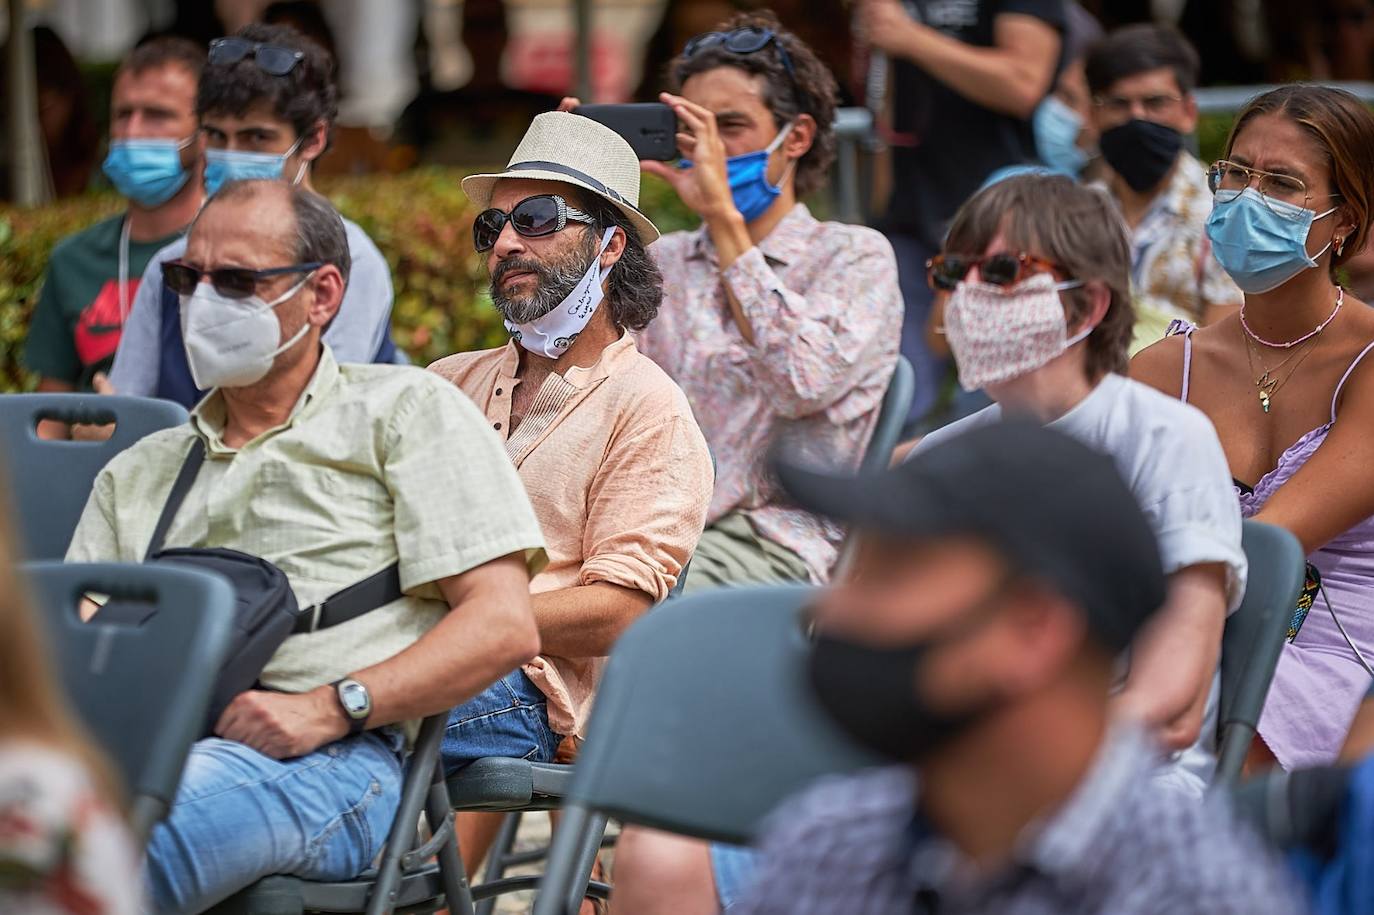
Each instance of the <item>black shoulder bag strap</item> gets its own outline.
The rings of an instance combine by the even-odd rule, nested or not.
[[[162,549],[166,535],[176,515],[195,480],[203,464],[205,456],[204,441],[196,437],[176,478],[155,528],[144,558],[145,562]]]
[[[293,628],[293,633],[305,633],[338,625],[402,598],[398,561],[364,579],[337,592],[316,605],[302,609]],[[205,447],[202,439],[196,438],[174,483],[155,528],[145,558],[145,562],[162,549],[168,530],[197,477],[205,459]]]

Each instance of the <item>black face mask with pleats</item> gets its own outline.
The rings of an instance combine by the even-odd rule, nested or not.
[[[1103,132],[1099,138],[1099,148],[1108,165],[1138,194],[1158,187],[1176,161],[1183,145],[1183,134],[1165,125],[1141,119],[1135,119]]]

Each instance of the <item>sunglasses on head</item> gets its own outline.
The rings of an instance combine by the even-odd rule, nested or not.
[[[251,56],[259,68],[269,75],[280,77],[289,74],[304,58],[304,52],[283,46],[253,42],[243,38],[226,37],[215,39],[210,43],[208,59],[211,64],[231,65]]]
[[[563,230],[569,221],[591,224],[593,220],[588,214],[569,206],[563,197],[553,194],[532,196],[517,203],[508,213],[496,208],[487,209],[476,217],[473,227],[474,245],[477,253],[493,249],[507,221],[522,237],[533,238],[544,237]]]
[[[1002,287],[1013,286],[1032,275],[1040,273],[1050,273],[1062,280],[1066,278],[1066,270],[1049,260],[1022,252],[1005,252],[981,256],[951,254],[940,254],[927,261],[927,279],[931,288],[938,291],[952,292],[974,266],[978,266],[982,282]]]
[[[309,272],[324,266],[320,261],[260,270],[232,267],[203,270],[179,261],[169,261],[162,264],[163,283],[177,295],[190,295],[194,292],[202,277],[208,276],[215,290],[227,298],[241,299],[254,295],[261,281],[277,276]]]
[[[756,53],[771,44],[776,48],[779,59],[787,73],[796,95],[800,101],[802,95],[791,58],[773,30],[760,27],[744,27],[726,31],[713,31],[698,35],[689,40],[684,47],[683,57],[690,58],[701,51],[714,47],[721,47],[728,52],[741,55]]]

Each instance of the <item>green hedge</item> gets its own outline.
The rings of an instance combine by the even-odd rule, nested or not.
[[[357,222],[372,237],[391,265],[395,295],[393,325],[396,342],[420,365],[452,352],[499,345],[507,338],[502,323],[486,297],[486,265],[471,249],[471,224],[475,213],[460,188],[461,171],[423,167],[400,175],[347,178],[323,183],[321,188],[347,217]],[[51,247],[60,239],[118,211],[121,199],[105,192],[31,209],[0,207],[0,391],[30,390],[37,380],[21,368],[18,361]],[[642,206],[664,232],[689,227],[696,221],[664,182],[645,176]]]

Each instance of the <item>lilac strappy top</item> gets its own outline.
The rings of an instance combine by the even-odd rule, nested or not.
[[[1335,759],[1359,704],[1370,685],[1370,677],[1336,623],[1336,618],[1367,661],[1374,663],[1374,515],[1353,526],[1307,557],[1320,573],[1324,595],[1319,595],[1295,639],[1284,648],[1259,725],[1260,736],[1285,768],[1327,764]],[[1336,419],[1341,390],[1355,368],[1374,348],[1373,341],[1353,360],[1333,392],[1329,420],[1300,437],[1281,454],[1275,467],[1261,477],[1251,489],[1238,481],[1237,492],[1243,517],[1257,515],[1269,498],[1320,448]],[[1170,332],[1185,335],[1181,400],[1188,401],[1194,325],[1176,321]]]

